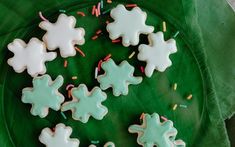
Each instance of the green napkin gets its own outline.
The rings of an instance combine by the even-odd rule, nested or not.
[[[0,147],[18,146],[27,147],[42,146],[38,140],[38,136],[44,127],[52,127],[61,122],[72,127],[73,131],[72,137],[78,138],[83,146],[88,146],[92,140],[99,140],[102,145],[107,141],[113,141],[117,147],[122,146],[132,147],[137,146],[135,135],[128,133],[128,126],[134,123],[139,123],[139,117],[142,112],[151,113],[156,112],[173,121],[175,126],[178,130],[177,138],[183,139],[188,146],[229,146],[229,141],[225,127],[224,120],[231,117],[234,111],[235,81],[233,68],[235,55],[235,44],[233,40],[235,19],[233,11],[224,0],[150,0],[146,1],[142,0],[129,1],[117,0],[110,4],[105,3],[104,10],[115,7],[118,3],[135,3],[148,13],[147,24],[155,26],[155,32],[162,30],[162,22],[167,21],[167,31],[164,39],[172,38],[178,30],[180,34],[175,38],[177,42],[178,52],[170,57],[174,64],[163,73],[157,72],[149,79],[140,72],[139,67],[146,64],[137,60],[135,55],[132,59],[127,58],[133,51],[137,51],[137,47],[126,48],[119,44],[113,44],[105,31],[105,20],[112,21],[108,15],[103,15],[98,18],[91,16],[91,8],[99,1],[61,0],[40,1],[20,0],[0,1],[0,16],[1,20],[0,27],[0,136]],[[54,78],[61,74],[66,80],[61,92],[66,95],[65,85],[71,83],[75,85],[85,83],[90,89],[95,86],[100,86],[94,78],[94,70],[100,59],[111,53],[114,60],[119,63],[125,59],[136,68],[136,75],[144,77],[143,82],[137,86],[130,86],[128,96],[114,97],[111,90],[107,90],[108,100],[103,103],[110,111],[103,120],[99,121],[92,119],[86,124],[73,120],[70,113],[65,113],[68,119],[64,119],[60,112],[51,111],[45,119],[41,119],[30,114],[30,105],[21,103],[21,90],[25,87],[30,87],[32,79],[26,72],[19,74],[15,73],[6,63],[7,59],[13,55],[7,49],[7,44],[12,42],[14,38],[21,38],[27,42],[31,37],[41,38],[45,32],[38,27],[40,20],[37,12],[42,11],[45,17],[54,22],[59,14],[59,10],[66,10],[66,14],[75,16],[78,20],[76,25],[86,28],[86,44],[80,47],[87,56],[82,58],[78,53],[75,57],[68,58],[68,68],[63,67],[64,60],[58,55],[57,59],[47,64],[47,73]],[[102,29],[104,33],[96,40],[91,39],[97,29]],[[180,104],[187,105],[187,108],[178,107],[175,111],[171,110],[173,104]],[[86,16],[82,17],[76,14],[77,10],[85,12]],[[171,85],[175,83],[179,84],[177,90],[173,91]],[[186,96],[190,93],[194,94],[192,100],[187,100]],[[146,36],[141,36],[141,43],[147,43]],[[77,76],[78,80],[72,80],[71,76]]]

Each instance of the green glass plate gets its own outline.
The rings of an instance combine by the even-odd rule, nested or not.
[[[139,70],[139,66],[145,66],[145,62],[139,62],[135,56],[129,60],[128,57],[133,51],[137,51],[137,46],[125,48],[120,44],[115,44],[111,42],[105,29],[107,20],[112,21],[108,13],[97,18],[91,15],[92,6],[98,1],[52,0],[48,2],[23,0],[16,1],[11,0],[0,3],[2,23],[0,25],[0,103],[0,146],[7,147],[26,147],[43,146],[37,139],[43,127],[52,127],[61,122],[72,127],[73,131],[72,137],[78,138],[83,146],[88,146],[92,140],[99,140],[101,145],[108,141],[113,141],[117,147],[125,146],[130,147],[138,146],[136,142],[136,135],[128,133],[128,126],[135,123],[139,123],[139,118],[142,112],[151,113],[155,112],[173,121],[175,126],[178,130],[177,138],[183,139],[188,146],[205,146],[214,145],[227,147],[229,143],[223,120],[231,116],[234,108],[234,100],[230,99],[234,96],[232,85],[235,81],[231,68],[235,63],[231,61],[235,51],[235,45],[231,38],[235,30],[229,30],[235,22],[234,14],[225,2],[221,1],[216,2],[200,0],[196,2],[192,0],[171,0],[125,1],[118,0],[110,4],[105,3],[104,11],[114,7],[118,4],[137,3],[148,15],[147,24],[155,26],[155,32],[162,30],[162,22],[166,21],[167,25],[166,40],[172,38],[178,30],[180,34],[175,38],[177,42],[178,52],[170,56],[174,64],[163,73],[155,72],[151,78],[145,77]],[[78,20],[76,25],[86,28],[86,44],[80,47],[87,56],[82,58],[78,52],[75,57],[67,58],[68,68],[63,67],[64,59],[59,56],[56,60],[47,63],[47,73],[54,78],[58,75],[62,75],[65,79],[65,84],[61,89],[62,94],[67,95],[65,88],[67,84],[77,84],[85,83],[90,89],[100,84],[94,79],[95,68],[100,60],[110,53],[117,63],[126,60],[136,68],[135,74],[144,77],[143,82],[137,86],[130,86],[128,96],[114,97],[111,90],[107,90],[108,100],[103,103],[110,111],[102,121],[91,119],[86,124],[73,120],[69,111],[65,113],[67,120],[62,116],[60,112],[50,111],[49,115],[43,119],[30,115],[30,105],[21,103],[21,90],[25,87],[30,87],[32,79],[26,72],[17,75],[6,63],[7,59],[13,55],[5,47],[15,38],[21,38],[27,42],[31,37],[41,38],[45,32],[38,27],[39,21],[38,12],[42,11],[45,17],[54,22],[59,14],[59,10],[66,10],[66,14],[75,16]],[[104,33],[96,40],[91,39],[97,29],[102,29]],[[187,105],[187,108],[178,107],[175,111],[171,110],[174,104],[179,104]],[[86,16],[82,17],[76,14],[77,10],[85,12]],[[174,83],[179,84],[176,92],[171,88]],[[192,100],[187,100],[186,96],[190,93],[194,94]],[[144,34],[141,38],[141,43],[148,43]],[[71,76],[77,76],[78,80],[72,80]]]

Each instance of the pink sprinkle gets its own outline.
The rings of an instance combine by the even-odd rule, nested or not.
[[[144,72],[144,67],[142,66],[141,65],[140,69],[143,74]]]
[[[85,14],[85,13],[80,11],[78,11],[77,14],[83,16],[84,18]]]
[[[112,40],[112,43],[117,43],[121,41],[120,39],[115,39],[117,40]]]
[[[142,113],[140,117],[141,121],[142,120],[144,119],[144,115],[146,114]]]
[[[137,7],[137,5],[135,4],[127,4],[126,7],[129,8]]]
[[[98,36],[101,32],[102,34],[102,30],[97,30],[96,33]]]
[[[77,47],[74,48],[77,50],[84,58],[85,56],[85,55],[83,51]]]
[[[108,54],[104,59],[104,61],[107,61],[109,58],[110,60],[111,54]]]
[[[104,61],[100,60],[98,63],[98,71],[100,71],[102,62]]]
[[[74,85],[73,84],[69,84],[66,86],[66,90],[68,90],[74,87]]]
[[[39,13],[39,17],[44,21],[48,21],[42,14],[41,10]]]
[[[97,5],[98,14],[100,15],[101,11],[100,13],[100,5],[101,7],[100,1]]]
[[[92,10],[92,15],[95,15],[96,6],[94,4]]]
[[[167,117],[161,116],[161,118],[163,121],[167,121],[169,119],[165,118]]]
[[[92,37],[92,40],[95,40],[99,37],[96,35]]]
[[[68,61],[66,59],[64,62],[64,67],[66,68],[68,64]]]
[[[99,13],[98,9],[95,9],[96,18],[97,17],[99,16]]]

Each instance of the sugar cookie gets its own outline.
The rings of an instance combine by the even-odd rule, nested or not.
[[[101,104],[101,102],[105,101],[107,97],[107,95],[103,92],[102,92],[100,88],[97,87],[93,88],[91,92],[89,92],[86,86],[87,85],[81,84],[77,87],[79,88],[72,88],[72,94],[73,100],[69,102],[64,103],[62,106],[61,111],[66,111],[71,110],[73,119],[78,120],[79,120],[84,123],[88,122],[89,117],[91,116],[98,120],[101,120],[107,114],[108,110],[106,107]]]
[[[71,139],[70,136],[72,132],[72,128],[64,125],[65,124],[59,123],[61,124],[57,124],[54,131],[48,128],[44,128],[41,132],[40,136],[39,137],[39,141],[45,145],[47,147],[78,147],[80,143],[78,139]]]
[[[109,33],[109,37],[113,40],[118,39],[116,38],[122,37],[122,44],[126,47],[127,47],[130,45],[136,46],[139,42],[139,35],[142,34],[148,34],[153,32],[154,28],[155,27],[149,26],[148,27],[145,23],[147,16],[146,12],[144,12],[138,7],[133,8],[131,11],[128,11],[125,7],[124,5],[119,4],[116,8],[112,9],[110,14],[111,16],[114,20],[114,22],[108,24],[106,28]]]
[[[13,67],[14,70],[18,73],[22,73],[26,68],[28,73],[29,74],[34,77],[35,76],[36,76],[39,74],[44,74],[46,71],[45,62],[54,60],[56,57],[56,53],[52,52],[49,52],[49,54],[46,50],[45,44],[36,38],[31,38],[27,45],[23,40],[19,39],[15,39],[12,43],[8,44],[8,49],[15,54],[14,55],[14,56],[7,61],[9,65]]]
[[[138,137],[137,140],[138,144],[139,144],[145,147],[155,147],[153,146],[162,147],[184,147],[186,146],[184,142],[181,140],[175,140],[176,134],[177,136],[177,131],[173,126],[173,122],[169,120],[166,121],[162,123],[161,121],[160,123],[159,115],[156,113],[151,114],[153,115],[145,114],[143,116],[143,121],[142,125],[131,125],[128,130],[129,130],[130,133],[138,133]]]
[[[46,44],[48,49],[50,50],[54,50],[58,48],[59,48],[61,56],[65,58],[70,56],[74,56],[76,55],[76,51],[74,47],[75,44],[82,45],[85,43],[85,39],[84,38],[85,32],[83,28],[74,28],[76,23],[76,21],[75,17],[71,16],[68,16],[64,14],[60,14],[58,18],[56,23],[51,23],[48,21],[42,21],[39,25],[40,28],[47,31],[47,33],[43,36],[43,40]]]
[[[101,89],[104,90],[108,89],[108,88],[112,87],[114,96],[118,96],[122,94],[123,95],[127,95],[128,93],[128,85],[130,84],[134,84],[134,85],[138,84],[142,82],[142,77],[134,77],[133,75],[134,71],[134,67],[130,65],[127,61],[123,61],[118,67],[112,59],[106,60],[108,61],[103,62],[101,66],[102,68],[105,72],[105,74],[98,76],[97,79],[100,84]]]
[[[62,102],[63,104],[64,98],[64,96],[57,90],[62,86],[63,82],[63,78],[62,76],[58,76],[54,81],[52,81],[50,76],[48,75],[44,75],[40,77],[35,77],[33,80],[33,88],[24,88],[22,91],[22,102],[32,104],[31,113],[31,114],[35,116],[37,115],[43,118],[47,116],[49,112],[49,108],[54,109],[52,110],[58,111],[60,108]]]
[[[161,72],[165,71],[167,67],[171,66],[172,63],[170,59],[169,60],[169,55],[176,52],[177,50],[176,43],[174,39],[171,39],[167,41],[164,41],[164,36],[162,32],[157,32],[159,33],[153,33],[148,36],[148,37],[150,44],[148,45],[141,44],[139,47],[139,52],[138,56],[137,56],[140,61],[146,61],[145,73],[147,77],[151,77],[155,69]]]

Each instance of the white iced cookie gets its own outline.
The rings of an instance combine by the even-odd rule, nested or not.
[[[109,33],[109,37],[113,40],[118,39],[116,38],[122,37],[122,44],[126,47],[127,47],[130,45],[136,46],[139,42],[139,35],[142,34],[148,34],[153,32],[154,28],[155,27],[149,26],[148,27],[145,23],[147,16],[146,12],[144,12],[138,7],[133,8],[131,11],[128,11],[124,6],[124,5],[119,4],[116,8],[112,9],[110,14],[111,16],[114,20],[114,22],[108,24],[106,29]]]
[[[14,55],[14,56],[7,61],[8,64],[13,67],[13,68],[17,73],[21,73],[22,72],[26,69],[29,74],[34,77],[38,75],[38,74],[42,74],[46,73],[46,69],[45,64],[46,61],[51,61],[55,59],[56,57],[56,53],[52,52],[49,52],[49,54],[46,50],[45,44],[36,38],[32,38],[27,45],[23,40],[19,39],[15,39],[12,43],[8,44],[8,49],[15,54]]]
[[[78,147],[80,142],[79,141],[78,139],[71,139],[70,136],[72,132],[72,128],[70,127],[66,127],[64,124],[60,123],[61,124],[57,124],[54,131],[48,128],[44,128],[41,133],[39,137],[39,141],[45,145],[47,147]]]
[[[170,39],[167,41],[164,40],[164,36],[162,32],[159,32],[155,33],[151,33],[148,37],[150,44],[148,45],[141,44],[139,47],[139,51],[138,58],[140,61],[146,61],[145,73],[147,77],[151,77],[155,69],[161,72],[165,71],[167,67],[171,66],[172,64],[171,59],[170,61],[169,55],[176,52],[177,50],[176,43],[174,39]]]
[[[43,36],[43,40],[46,44],[48,49],[50,50],[54,50],[58,48],[59,48],[61,56],[65,58],[70,56],[74,56],[76,55],[76,51],[74,47],[74,45],[79,44],[77,45],[82,45],[85,43],[85,39],[84,38],[85,32],[83,28],[75,28],[76,21],[75,17],[71,16],[68,16],[64,14],[60,14],[56,22],[55,23],[51,23],[48,21],[42,21],[39,25],[40,28],[47,31],[47,33]]]

